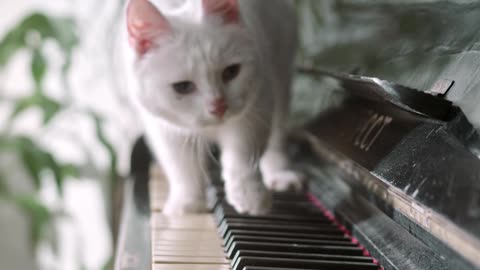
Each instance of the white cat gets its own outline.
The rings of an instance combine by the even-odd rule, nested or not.
[[[130,0],[126,9],[126,28],[128,71],[131,78],[129,88],[144,125],[148,140],[170,183],[170,192],[164,210],[166,214],[175,215],[206,210],[206,197],[205,193],[208,177],[205,171],[205,163],[207,156],[207,144],[213,142],[220,146],[222,171],[227,200],[239,213],[260,214],[267,212],[271,205],[271,195],[265,186],[272,190],[301,189],[303,184],[301,176],[292,170],[284,152],[285,128],[296,43],[296,19],[292,6],[284,0],[168,0]]]

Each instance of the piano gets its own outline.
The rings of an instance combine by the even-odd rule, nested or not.
[[[237,214],[225,201],[218,167],[212,162],[210,195],[211,213],[172,218],[162,215],[162,206],[168,187],[160,170],[151,167],[152,159],[144,140],[139,139],[131,152],[131,174],[124,184],[124,194],[115,264],[117,270],[149,269],[190,270],[312,270],[316,269],[455,270],[480,269],[480,144],[476,104],[480,104],[478,44],[480,37],[477,33],[480,3],[465,1],[412,3],[406,4],[394,1],[339,1],[329,5],[314,1],[304,1],[311,4],[315,2],[337,19],[336,24],[326,22],[318,32],[337,31],[339,36],[332,49],[324,49],[316,56],[317,64],[307,53],[298,69],[305,90],[295,92],[288,152],[295,164],[309,179],[308,189],[303,193],[282,193],[274,195],[274,206],[270,214],[255,217]],[[371,31],[366,36],[353,35],[345,42],[345,34],[355,28]],[[349,57],[332,59],[333,50],[348,51]],[[300,5],[301,12],[316,12]],[[379,42],[386,35],[392,39]]]

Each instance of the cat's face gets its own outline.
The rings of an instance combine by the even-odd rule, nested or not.
[[[156,33],[147,39],[138,38],[139,34],[131,33],[136,30],[129,29],[132,46],[136,51],[138,59],[136,65],[137,76],[141,85],[141,90],[137,95],[142,105],[151,113],[172,123],[186,128],[199,129],[220,124],[237,115],[241,114],[252,102],[255,97],[259,72],[254,42],[242,26],[234,13],[224,14],[226,18],[219,17],[217,13],[211,13],[211,18],[206,17],[200,24],[187,24],[183,22],[169,22],[163,17],[156,17],[157,21],[148,22],[149,27],[157,27]],[[138,3],[146,5],[146,0],[132,0],[130,6]],[[150,4],[141,8],[155,8]],[[156,16],[162,16],[157,11]],[[149,18],[143,14],[142,18]]]

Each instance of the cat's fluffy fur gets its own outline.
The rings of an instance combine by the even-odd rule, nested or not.
[[[265,186],[272,190],[299,189],[302,185],[302,177],[291,169],[284,152],[285,124],[288,108],[293,63],[296,46],[296,22],[293,8],[285,0],[152,0],[151,4],[145,0],[130,0],[126,9],[126,34],[124,43],[129,45],[125,49],[131,97],[138,111],[151,147],[170,183],[170,190],[164,212],[173,215],[206,210],[205,191],[208,176],[204,169],[207,156],[207,143],[214,142],[220,146],[221,154],[222,176],[225,182],[226,198],[237,211],[254,214],[267,212],[271,204],[271,195]],[[197,89],[192,93],[182,95],[173,91],[172,84],[181,81],[193,81]],[[226,84],[221,78],[224,68],[233,64],[240,64],[240,70],[234,79]],[[228,108],[222,118],[211,113],[212,100],[223,98]]]

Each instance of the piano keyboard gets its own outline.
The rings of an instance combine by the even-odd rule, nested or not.
[[[169,217],[162,214],[163,203],[165,201],[168,189],[168,185],[163,176],[158,170],[152,170],[151,174],[153,181],[150,181],[151,218],[152,252],[152,270],[229,270],[230,266],[222,248],[222,241],[218,234],[215,220],[211,214],[194,214],[176,217]]]
[[[262,216],[250,216],[237,213],[225,200],[221,186],[215,187],[212,195],[213,214],[195,214],[176,217],[169,217],[162,214],[163,203],[168,190],[167,184],[160,172],[155,171],[150,183],[152,246],[152,270],[270,270],[306,269],[365,270],[375,270],[382,269],[357,242],[348,236],[348,232],[320,208],[308,196],[299,194],[275,194],[273,208],[270,214]]]

